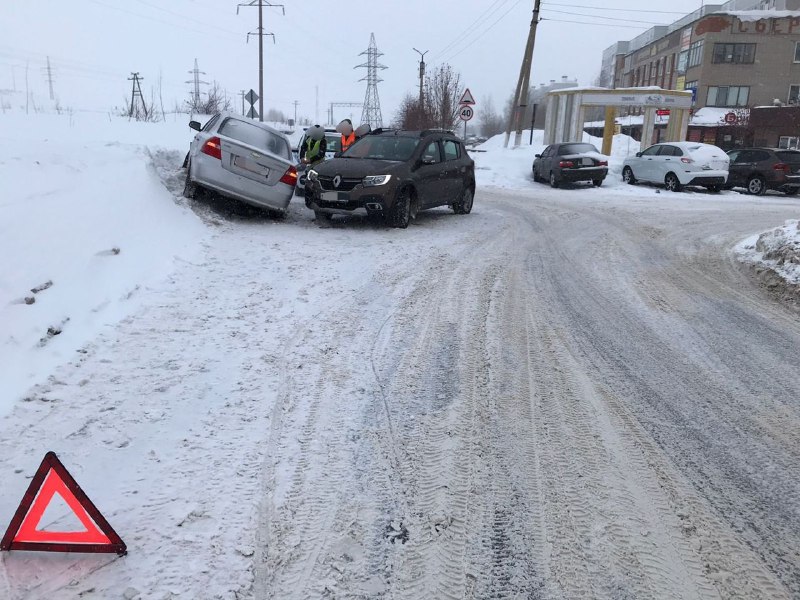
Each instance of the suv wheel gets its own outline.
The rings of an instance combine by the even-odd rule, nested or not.
[[[636,180],[633,174],[632,169],[627,165],[623,170],[622,177],[623,181],[628,184],[632,185],[636,184]]]
[[[412,201],[410,188],[404,186],[399,192],[387,216],[387,222],[392,227],[406,229],[409,224],[412,217]]]
[[[756,195],[764,195],[767,190],[766,182],[764,178],[759,175],[755,175],[748,180],[747,186],[747,190],[749,194]]]
[[[464,190],[459,201],[455,202],[452,206],[453,211],[457,214],[469,214],[473,206],[474,196],[474,190],[471,186],[467,186]]]
[[[683,187],[678,178],[675,174],[670,172],[666,175],[665,180],[665,187],[667,191],[676,192],[681,192]]]

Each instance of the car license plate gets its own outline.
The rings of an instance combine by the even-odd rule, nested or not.
[[[583,158],[582,161],[582,165],[585,166],[591,166],[594,164],[593,163],[592,159],[588,158]]]
[[[329,192],[322,192],[321,197],[322,200],[328,202],[339,202],[344,203],[348,202],[350,198],[349,193],[343,192],[327,191]]]
[[[268,178],[269,172],[269,168],[265,167],[242,156],[235,156],[233,161],[235,166],[242,169],[261,175]]]

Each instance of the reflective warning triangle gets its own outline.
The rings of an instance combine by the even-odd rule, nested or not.
[[[53,452],[48,452],[32,480],[0,544],[0,551],[23,550],[66,552],[116,553],[122,555],[126,554],[126,546]],[[50,531],[40,528],[43,515],[56,495],[61,497],[84,528],[80,531]]]
[[[476,104],[475,100],[468,87],[459,101],[459,104],[466,105],[472,105]]]

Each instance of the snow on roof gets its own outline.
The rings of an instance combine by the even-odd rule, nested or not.
[[[766,19],[771,19],[788,17],[795,18],[800,17],[800,11],[786,10],[744,10],[740,11],[721,11],[713,14],[723,14],[737,17],[740,21],[753,22]]]

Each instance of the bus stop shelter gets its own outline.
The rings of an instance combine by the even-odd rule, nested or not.
[[[658,87],[610,89],[602,88],[571,88],[549,92],[544,134],[544,143],[582,142],[586,107],[605,107],[605,119],[602,150],[602,154],[610,154],[616,122],[617,110],[622,107],[643,109],[644,118],[641,142],[641,150],[652,144],[657,110],[669,110],[669,120],[664,141],[682,141],[686,139],[692,101],[692,91],[664,90]]]

